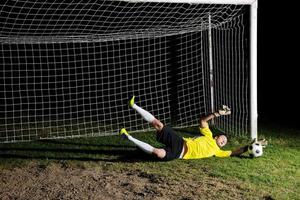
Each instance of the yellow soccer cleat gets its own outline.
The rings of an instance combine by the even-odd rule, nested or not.
[[[122,136],[127,136],[125,137],[129,136],[129,135],[125,128],[123,128],[119,131],[119,135]]]
[[[132,96],[132,97],[129,102],[129,106],[132,107],[133,107],[133,106],[135,103],[135,96]]]

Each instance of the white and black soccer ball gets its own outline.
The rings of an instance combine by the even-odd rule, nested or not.
[[[263,145],[262,147],[261,143],[256,142],[252,143],[252,144],[248,146],[248,150],[250,157],[259,157],[263,155]]]

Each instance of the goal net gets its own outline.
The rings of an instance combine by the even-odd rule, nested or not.
[[[232,115],[214,120],[214,127],[233,135],[250,135],[250,9],[249,5],[158,2],[94,1],[38,1],[22,0],[1,2],[0,37],[0,142],[26,141],[50,138],[62,138],[111,135],[116,134],[120,128],[125,127],[130,131],[147,131],[151,129],[148,123],[128,107],[128,100],[134,94],[139,105],[149,111],[164,123],[174,127],[186,127],[197,125],[199,117],[216,109],[224,104],[232,108]]]

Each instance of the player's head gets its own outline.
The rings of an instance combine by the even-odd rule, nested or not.
[[[218,146],[221,147],[225,146],[227,143],[227,137],[224,135],[217,135],[219,136],[215,136],[215,139]]]

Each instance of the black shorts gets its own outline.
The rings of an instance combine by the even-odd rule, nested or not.
[[[166,150],[166,156],[162,159],[167,161],[179,158],[183,148],[184,142],[183,138],[177,135],[175,131],[171,128],[165,125],[161,131],[162,132],[157,133],[157,141],[166,145],[164,148],[165,152]]]

